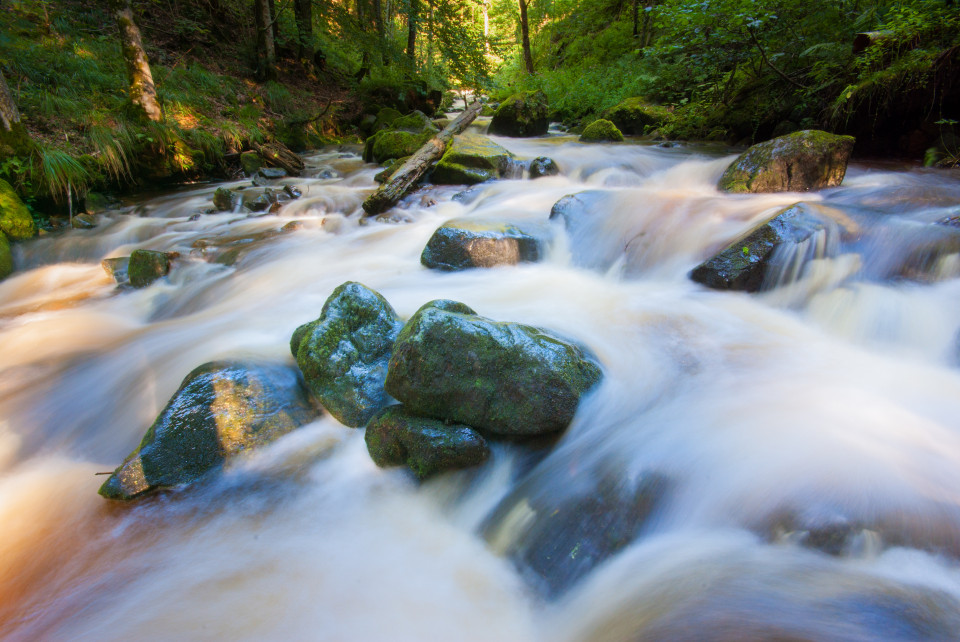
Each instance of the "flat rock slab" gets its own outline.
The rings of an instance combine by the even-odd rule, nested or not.
[[[388,302],[378,293],[357,282],[346,282],[335,289],[325,303],[319,318],[296,329],[291,340],[291,350],[311,390],[327,410],[344,425],[358,427],[365,425],[373,415],[390,402],[383,386],[393,343],[402,326],[402,322]]]
[[[108,479],[99,490],[99,494],[109,499],[130,500],[160,489],[176,487],[195,481],[233,456],[268,443],[315,418],[319,411],[310,400],[299,373],[291,366],[237,362],[212,362],[197,368],[189,374],[145,435],[140,445]]]
[[[447,222],[436,230],[428,242],[421,256],[421,263],[430,269],[453,270],[516,264],[522,262],[534,262],[540,260],[544,251],[547,232],[529,226],[525,229],[511,223],[504,222],[476,221],[468,219],[455,219]]]
[[[366,427],[365,438],[369,453],[376,464],[382,467],[406,465],[422,480],[436,473],[478,465],[489,457],[489,449],[483,437],[470,427],[417,416],[405,411],[402,405],[394,405],[384,409],[372,418]]]
[[[559,432],[567,428],[574,416],[582,396],[602,378],[601,367],[583,348],[542,329],[515,323],[498,322],[479,316],[465,304],[448,301],[433,301],[420,308],[402,329],[394,345],[386,381],[387,391],[416,415],[461,423],[495,435],[530,436]]]

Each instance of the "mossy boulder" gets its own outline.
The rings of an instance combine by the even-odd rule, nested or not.
[[[461,302],[435,301],[422,306],[403,327],[394,344],[386,381],[386,390],[413,414],[465,424],[479,430],[499,435],[532,436],[563,431],[572,420],[582,396],[603,377],[600,367],[581,347],[541,329],[515,323],[497,322],[477,315]]]
[[[744,237],[732,243],[723,250],[694,269],[689,275],[692,280],[714,289],[754,292],[761,289],[773,264],[778,250],[785,246],[798,244],[827,229],[831,220],[819,213],[815,206],[804,203],[798,203],[776,213],[772,218],[755,228]]]
[[[804,130],[769,140],[751,147],[737,158],[726,170],[719,181],[718,187],[723,191],[733,193],[752,193],[794,191],[805,191],[840,185],[845,175],[847,164],[855,142],[853,136],[843,136],[817,130]]]
[[[254,176],[263,166],[263,160],[256,151],[245,151],[240,156],[240,161],[242,169],[247,176]]]
[[[486,104],[482,106],[479,116],[484,117],[492,117],[496,112],[494,105]]]
[[[549,122],[548,118],[549,108],[546,94],[540,90],[528,92],[522,92],[511,96],[501,104],[494,114],[489,126],[489,133],[493,134],[516,137],[527,137],[543,135],[547,133]]]
[[[6,181],[0,178],[0,231],[4,232],[9,239],[15,241],[28,239],[37,235],[38,229],[30,214],[28,209],[11,185]]]
[[[414,154],[421,146],[440,131],[430,118],[420,111],[415,111],[405,116],[397,117],[390,123],[389,127],[376,132],[366,140],[363,152],[363,160],[367,162],[375,162],[382,163],[387,160],[400,158]]]
[[[651,104],[639,97],[631,97],[606,110],[601,114],[601,118],[611,121],[624,135],[642,135],[653,129],[660,127],[670,116],[669,110],[661,106]]]
[[[0,280],[4,279],[14,271],[14,266],[12,254],[9,241],[4,233],[0,230]]]
[[[537,157],[530,162],[529,169],[529,175],[531,179],[560,174],[560,169],[556,162],[552,159],[547,157]]]
[[[317,417],[318,411],[311,401],[297,370],[289,366],[225,361],[207,363],[191,372],[146,433],[140,445],[114,472],[99,490],[99,494],[109,499],[130,500],[160,489],[171,488],[191,483],[236,455],[271,442]]]
[[[218,187],[215,191],[213,197],[213,206],[219,211],[234,211],[242,200],[242,196],[226,187]]]
[[[372,418],[366,427],[365,441],[372,459],[380,467],[406,465],[422,480],[436,473],[478,465],[489,457],[489,449],[483,437],[469,426],[446,423],[440,420],[425,418],[410,414],[400,405],[393,405],[384,409]]]
[[[598,119],[587,126],[583,131],[579,139],[581,142],[622,142],[624,138],[621,132],[611,120],[602,119]]]
[[[319,318],[296,329],[291,340],[291,350],[310,388],[325,408],[344,425],[358,427],[365,425],[375,413],[390,402],[384,387],[388,362],[393,344],[403,324],[385,297],[359,283],[346,282],[335,289],[324,305]]]
[[[465,133],[455,137],[433,170],[431,181],[436,184],[476,184],[501,177],[510,166],[513,156],[510,152],[485,136],[471,133]]]
[[[471,268],[496,266],[538,261],[542,257],[544,242],[542,236],[523,229],[514,224],[505,222],[476,221],[468,219],[455,219],[445,223],[433,233],[421,255],[421,263],[428,268],[446,270],[461,270]]]
[[[128,278],[131,285],[136,288],[143,288],[169,273],[171,264],[169,255],[163,252],[139,249],[132,252],[128,264]]]
[[[371,132],[374,133],[389,128],[393,122],[403,115],[397,110],[392,108],[387,107],[380,110],[377,114],[371,128]]]

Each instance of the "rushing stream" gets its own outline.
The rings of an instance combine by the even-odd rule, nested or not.
[[[188,639],[602,641],[653,640],[960,640],[960,262],[953,229],[935,222],[960,212],[960,179],[944,172],[852,164],[842,187],[807,194],[723,195],[714,186],[731,157],[689,146],[589,145],[554,134],[542,139],[495,139],[520,157],[552,156],[563,171],[558,176],[497,181],[472,188],[430,188],[407,199],[388,222],[361,222],[358,212],[378,170],[352,151],[330,150],[307,157],[308,178],[282,179],[304,192],[273,215],[207,214],[215,186],[200,186],[139,201],[102,215],[98,229],[49,235],[16,248],[19,271],[0,286],[0,637],[9,640],[171,640]],[[404,318],[432,298],[462,300],[483,316],[549,328],[590,348],[604,366],[605,380],[581,405],[573,425],[555,444],[498,444],[486,465],[417,483],[407,470],[376,468],[366,452],[362,430],[347,429],[326,415],[194,487],[124,505],[98,497],[99,475],[120,464],[190,370],[212,359],[248,357],[291,363],[288,342],[297,325],[315,319],[334,287],[350,279],[378,290]],[[711,291],[687,279],[691,269],[771,213],[801,200],[829,209],[844,224],[783,260],[784,271],[759,295]],[[438,273],[420,266],[420,252],[437,226],[459,216],[542,224],[555,235],[545,261],[511,267]],[[180,252],[171,275],[142,290],[118,289],[99,261],[138,248]],[[556,200],[594,189],[588,220],[569,232],[547,216]]]

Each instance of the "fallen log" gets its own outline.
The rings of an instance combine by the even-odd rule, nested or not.
[[[437,135],[429,140],[398,169],[387,182],[380,186],[377,191],[365,200],[362,206],[367,216],[380,214],[396,204],[412,187],[427,170],[440,159],[453,136],[462,132],[478,115],[482,106],[480,101],[476,101]]]
[[[275,141],[270,143],[260,144],[255,142],[251,144],[251,148],[258,153],[258,154],[268,166],[284,168],[290,176],[299,176],[305,167],[302,159],[279,141]]]

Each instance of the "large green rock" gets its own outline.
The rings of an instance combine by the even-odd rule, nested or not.
[[[0,230],[0,280],[5,278],[14,271],[13,259],[9,241],[4,233]]]
[[[497,322],[478,316],[464,304],[447,301],[434,301],[420,308],[402,329],[394,345],[386,381],[386,390],[414,414],[466,424],[480,430],[502,435],[529,436],[563,431],[573,418],[582,395],[601,379],[602,373],[598,364],[579,347],[544,330],[515,323]]]
[[[37,227],[31,216],[29,211],[10,184],[4,180],[0,178],[0,231],[4,232],[10,240],[16,241],[31,238],[37,235],[38,231]]]
[[[129,282],[134,288],[143,288],[169,273],[170,267],[170,258],[166,253],[150,250],[139,249],[132,252],[129,261],[127,271]]]
[[[503,102],[494,114],[490,123],[488,131],[493,134],[516,137],[527,137],[543,135],[547,133],[549,122],[548,118],[549,108],[546,94],[541,90],[527,92],[522,92],[511,96]]]
[[[381,163],[388,160],[400,158],[414,154],[422,145],[440,131],[426,115],[419,111],[415,111],[410,114],[394,119],[389,127],[376,132],[366,140],[363,153],[363,161]]]
[[[390,402],[383,386],[392,347],[403,324],[388,302],[378,293],[357,282],[346,282],[335,289],[324,305],[319,318],[296,329],[291,340],[291,350],[310,388],[327,410],[339,421],[347,426],[358,427],[365,425],[374,414]]]
[[[815,204],[798,203],[775,213],[773,217],[753,230],[746,236],[732,243],[723,250],[694,269],[689,275],[692,280],[714,289],[754,292],[760,290],[766,280],[778,249],[788,245],[795,245],[809,239],[816,233],[827,230],[829,218],[824,216]]]
[[[269,365],[235,362],[211,362],[199,367],[186,376],[180,387],[146,433],[140,445],[114,472],[99,490],[99,494],[109,499],[130,500],[157,490],[189,484],[223,463],[226,459],[271,442],[316,417],[319,411],[312,403],[296,369],[283,365]]]
[[[465,184],[470,185],[501,177],[508,170],[514,155],[485,136],[472,133],[466,133],[455,137],[433,171],[431,181],[436,184]]]
[[[371,128],[371,132],[374,133],[389,128],[393,122],[402,116],[400,112],[392,108],[387,107],[380,110],[377,114]]]
[[[602,118],[613,122],[622,133],[628,135],[642,135],[653,129],[659,127],[666,121],[670,114],[669,110],[663,107],[647,103],[642,97],[631,97],[606,110],[601,114]]]
[[[215,208],[219,211],[234,211],[242,200],[242,195],[235,192],[225,187],[218,187],[215,191],[213,197],[213,203]]]
[[[477,465],[487,459],[489,452],[486,442],[479,433],[465,425],[449,424],[439,420],[420,417],[407,413],[401,405],[394,405],[384,409],[371,419],[366,428],[365,439],[369,453],[376,464],[381,467],[407,465],[421,480],[436,473]]]
[[[726,169],[717,186],[723,191],[734,193],[751,193],[793,191],[805,191],[840,185],[845,175],[847,164],[855,142],[854,137],[837,135],[817,130],[804,130],[776,138],[753,146],[741,155]]]
[[[623,135],[613,122],[603,119],[598,119],[587,126],[582,133],[579,140],[583,142],[622,142],[624,139]]]
[[[492,267],[500,265],[512,265],[522,262],[534,262],[540,259],[544,243],[542,238],[511,223],[455,219],[445,223],[433,233],[421,255],[421,263],[427,268],[447,270],[459,270],[478,267]]]

